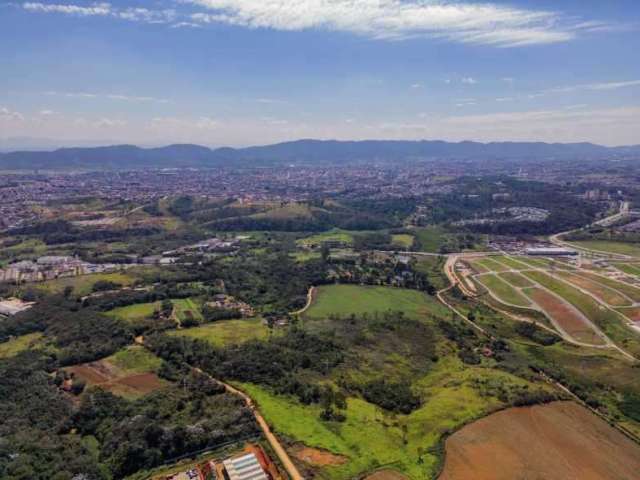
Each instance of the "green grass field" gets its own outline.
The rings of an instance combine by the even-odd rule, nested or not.
[[[297,243],[302,245],[309,246],[317,246],[326,241],[333,241],[342,242],[348,245],[353,245],[353,236],[350,232],[338,229],[334,229],[327,232],[322,233],[314,235],[301,239],[297,240]]]
[[[505,256],[492,256],[491,259],[508,267],[511,269],[519,270],[526,269],[527,265],[522,263],[518,261],[519,257],[517,258],[513,258]]]
[[[43,340],[43,334],[38,332],[24,335],[14,338],[6,342],[0,344],[0,359],[14,356],[22,351],[44,345]]]
[[[305,262],[310,260],[319,259],[321,258],[321,254],[320,252],[308,251],[297,251],[299,252],[292,253],[291,256],[298,262]]]
[[[392,310],[401,310],[407,315],[415,318],[433,312],[442,312],[445,316],[447,311],[436,299],[418,291],[398,288],[349,285],[330,285],[319,287],[316,299],[312,306],[304,313],[305,318],[316,319],[326,318],[331,314],[345,315],[381,312]]]
[[[142,346],[128,346],[105,359],[124,373],[122,374],[131,375],[140,373],[157,372],[162,362],[162,360],[154,355]]]
[[[600,240],[586,240],[582,241],[569,242],[570,244],[580,248],[602,252],[625,255],[640,258],[640,244]]]
[[[605,303],[612,306],[631,306],[632,302],[630,299],[620,293],[620,292],[592,279],[566,272],[556,272],[556,275],[570,282],[574,285],[587,291],[592,294]]]
[[[132,322],[144,319],[152,316],[155,311],[160,309],[161,302],[156,302],[136,304],[123,307],[119,307],[109,311],[106,314],[125,321]]]
[[[225,320],[196,327],[171,331],[168,335],[179,336],[204,340],[218,347],[240,344],[249,340],[260,340],[268,338],[269,334],[269,328],[264,325],[261,318],[255,318],[251,319]]]
[[[342,479],[358,478],[365,473],[383,466],[390,466],[413,479],[432,479],[438,471],[440,459],[431,449],[437,446],[443,434],[453,430],[500,407],[502,402],[491,395],[481,395],[473,385],[479,383],[490,383],[494,385],[524,385],[528,383],[507,373],[478,367],[474,368],[465,367],[455,356],[440,360],[435,369],[414,384],[415,391],[423,398],[423,405],[409,415],[391,414],[357,397],[350,397],[347,402],[346,421],[342,423],[322,421],[319,417],[321,409],[318,405],[304,406],[291,397],[276,395],[261,387],[249,384],[238,385],[256,401],[262,414],[278,433],[289,439],[302,442],[308,446],[325,449],[348,458],[344,465],[323,467],[319,478]]]
[[[87,295],[92,292],[93,285],[99,281],[109,281],[117,283],[123,286],[129,286],[134,282],[135,278],[125,273],[117,272],[113,273],[103,273],[87,275],[83,275],[74,277],[67,277],[46,281],[37,286],[43,289],[50,293],[62,293],[66,287],[73,287],[73,294],[81,296]]]
[[[627,283],[614,280],[601,275],[598,275],[593,273],[581,271],[580,275],[597,282],[607,286],[624,294],[636,302],[640,302],[640,288],[635,287]]]
[[[496,275],[489,274],[476,277],[476,280],[488,289],[501,301],[505,303],[522,307],[529,307],[531,304],[529,300],[505,281],[500,278]]]
[[[427,252],[438,253],[441,246],[447,243],[449,239],[449,236],[443,228],[436,226],[430,226],[423,228],[416,228],[414,231],[417,243],[421,251]]]
[[[204,320],[203,319],[200,306],[192,299],[189,298],[185,299],[176,299],[171,301],[174,307],[174,312],[179,322],[186,320],[189,314],[186,312],[191,312],[191,314],[195,320],[200,322]]]
[[[414,242],[414,236],[407,234],[393,234],[392,237],[392,243],[393,245],[403,249],[409,249],[413,246]]]

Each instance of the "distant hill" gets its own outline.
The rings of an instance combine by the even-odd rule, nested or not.
[[[63,148],[52,151],[19,151],[0,154],[0,169],[19,170],[23,169],[60,170],[79,169],[88,170],[199,167],[244,166],[282,164],[302,164],[327,165],[371,161],[389,162],[424,161],[437,159],[480,160],[529,160],[618,158],[631,155],[640,155],[640,146],[620,147],[606,147],[589,143],[553,144],[538,142],[497,142],[493,143],[429,141],[388,141],[380,140],[358,141],[328,141],[304,139],[296,141],[237,149],[227,147],[214,149],[197,145],[179,144],[156,148],[142,148],[131,145],[79,148]]]

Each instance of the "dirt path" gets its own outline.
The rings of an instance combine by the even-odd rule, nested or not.
[[[269,443],[277,455],[282,464],[292,480],[303,480],[303,477],[276,436],[272,432],[264,418],[260,413],[252,399],[246,394],[240,390],[230,385],[212,377],[205,372],[198,368],[194,369],[200,373],[206,375],[213,380],[222,384],[229,392],[241,397],[245,402],[246,406],[251,410],[256,420],[263,432]]]
[[[307,301],[305,306],[301,309],[291,313],[291,315],[301,315],[306,312],[313,302],[317,293],[317,291],[316,287],[312,286],[308,289],[307,296]]]

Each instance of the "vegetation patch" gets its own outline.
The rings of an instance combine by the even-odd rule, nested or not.
[[[161,301],[155,301],[157,302],[141,303],[116,308],[105,313],[109,316],[123,320],[127,322],[134,322],[146,319],[152,317],[156,311],[159,311],[161,307]]]
[[[79,296],[84,296],[92,293],[95,284],[99,282],[110,282],[122,286],[130,286],[135,280],[135,278],[125,273],[116,272],[114,273],[103,273],[70,277],[65,277],[53,280],[46,281],[38,285],[41,288],[50,293],[62,293],[67,289],[72,289],[72,293]]]
[[[570,243],[578,248],[580,248],[602,252],[616,254],[628,255],[628,256],[640,258],[640,244],[628,242],[621,242],[601,240],[582,240],[578,241],[571,241]]]
[[[514,272],[505,272],[499,274],[499,277],[506,281],[512,285],[519,288],[530,287],[534,285],[529,279],[518,273]]]
[[[16,337],[2,343],[0,343],[0,359],[14,356],[22,351],[37,348],[44,346],[43,337],[43,333],[37,332]]]
[[[240,344],[250,340],[262,340],[269,337],[270,331],[261,318],[255,318],[251,319],[224,320],[196,327],[171,331],[168,335],[179,337],[185,337],[203,340],[217,347],[221,347]]]
[[[575,285],[587,291],[607,304],[613,306],[628,306],[633,302],[628,298],[617,291],[591,279],[565,272],[556,272],[557,275]]]

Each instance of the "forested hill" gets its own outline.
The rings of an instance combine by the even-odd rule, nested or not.
[[[601,159],[640,155],[640,146],[611,148],[587,143],[557,144],[518,142],[504,142],[494,143],[427,141],[341,141],[300,140],[271,145],[234,149],[229,147],[213,149],[197,145],[173,145],[157,148],[142,148],[131,145],[123,145],[87,148],[64,148],[49,152],[35,151],[22,151],[0,154],[0,169],[88,169],[92,170],[101,169],[242,166],[273,164],[340,164],[364,161],[399,162],[441,159],[511,160]]]

